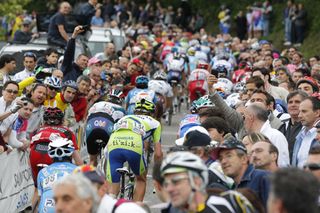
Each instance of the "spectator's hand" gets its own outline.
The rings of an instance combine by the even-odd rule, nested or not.
[[[24,143],[23,144],[23,146],[17,149],[20,151],[25,151],[29,148],[29,144],[28,141],[24,140],[20,142]]]
[[[210,95],[211,94],[215,92],[215,90],[213,86],[214,84],[218,82],[218,80],[215,75],[209,75],[207,78],[207,82]]]
[[[72,38],[76,38],[78,34],[82,33],[83,32],[84,32],[83,26],[79,25],[75,27],[72,35]]]
[[[13,151],[13,148],[12,147],[7,145],[7,154],[8,154]]]
[[[4,151],[4,147],[0,145],[0,153],[1,155]]]

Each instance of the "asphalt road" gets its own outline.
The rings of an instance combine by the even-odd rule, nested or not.
[[[181,112],[176,114],[177,115],[173,115],[172,121],[172,125],[170,126],[169,126],[163,122],[164,123],[162,127],[163,128],[162,135],[162,147],[164,155],[165,155],[169,148],[173,146],[174,146],[174,142],[176,139],[177,134],[178,130],[178,126],[183,116],[186,112],[186,106],[183,104],[181,108]],[[153,192],[152,172],[153,162],[150,163],[147,179],[147,189],[144,201],[148,206],[152,206],[161,203],[161,202]],[[159,210],[161,209],[153,208],[151,209],[153,213],[157,213],[161,211]]]

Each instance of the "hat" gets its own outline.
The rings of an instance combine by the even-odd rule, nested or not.
[[[314,78],[307,76],[305,76],[305,77],[297,82],[297,89],[301,83],[306,83],[312,86],[314,92],[319,92],[319,88],[317,84],[317,83]]]
[[[104,178],[102,174],[96,170],[94,171],[83,172],[84,176],[88,178],[92,183],[104,184],[105,182]]]
[[[221,150],[227,150],[238,149],[244,151],[246,154],[247,152],[247,150],[244,144],[240,141],[234,138],[233,138],[226,140],[212,151],[211,156],[213,159],[217,159]]]
[[[32,22],[28,19],[24,19],[22,25],[30,25],[31,23]]]
[[[191,130],[193,131],[189,131],[185,136],[185,143],[184,141],[183,146],[191,147],[200,146],[206,146],[210,145],[211,139],[208,134],[202,132],[198,130]]]
[[[205,134],[209,136],[209,135],[208,131],[203,127],[198,125],[196,126],[194,126],[190,128],[184,133],[183,137],[181,137],[175,141],[175,143],[177,146],[181,146],[183,145],[186,138],[186,136],[189,132],[197,130],[199,132]],[[188,136],[191,138],[192,135]],[[193,139],[191,140],[194,140],[194,137],[192,137]],[[195,134],[199,134],[197,133],[192,133]]]
[[[90,58],[88,62],[88,66],[90,66],[97,63],[101,63],[101,60],[96,57],[91,57],[93,58]]]

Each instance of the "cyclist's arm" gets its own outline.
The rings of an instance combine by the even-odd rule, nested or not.
[[[160,141],[161,137],[161,126],[159,123],[159,125],[155,130],[153,134],[154,147],[155,149],[154,156],[154,160],[157,161],[161,161],[163,156],[162,149]]]
[[[72,155],[72,157],[74,161],[77,166],[81,165],[85,164],[84,163],[80,156],[80,152],[77,150],[75,150]]]

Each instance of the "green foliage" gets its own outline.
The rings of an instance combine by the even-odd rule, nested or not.
[[[6,16],[10,18],[8,19],[12,19],[16,17],[16,15],[23,12],[25,5],[32,1],[30,0],[5,0],[5,1],[1,3],[0,12],[0,16]]]

